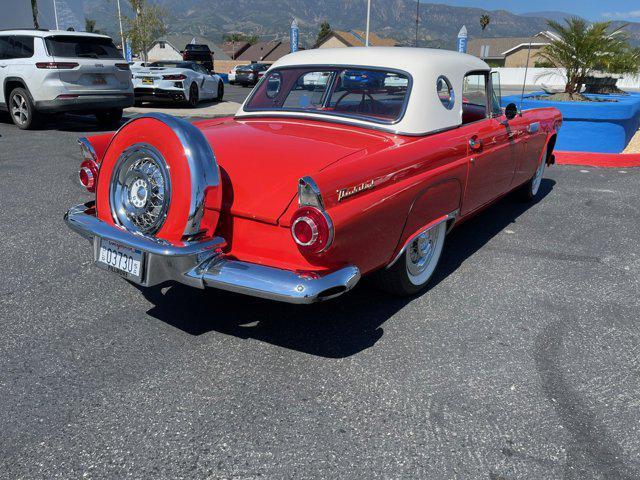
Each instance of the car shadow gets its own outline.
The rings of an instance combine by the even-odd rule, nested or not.
[[[213,289],[199,290],[179,284],[149,288],[136,287],[153,305],[147,314],[195,337],[213,331],[246,340],[251,339],[326,358],[345,358],[371,347],[383,336],[383,324],[407,304],[424,293],[411,297],[397,297],[375,290],[366,279],[352,291],[336,299],[312,305],[293,305],[260,299]],[[448,237],[441,262],[431,283],[431,288],[444,280],[468,258],[535,204],[518,202],[508,196],[452,231]],[[538,203],[551,192],[555,182],[545,178],[540,188]]]
[[[65,113],[52,115],[45,115],[41,117],[36,129],[42,131],[49,131],[53,130],[67,132],[76,132],[97,133],[115,131],[134,116],[123,117],[121,121],[118,125],[110,126],[101,126],[93,115],[85,115]],[[9,114],[0,115],[0,123],[13,124]]]

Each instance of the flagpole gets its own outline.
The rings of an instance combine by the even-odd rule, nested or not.
[[[58,18],[57,11],[56,0],[53,0],[54,16],[55,18],[56,30],[59,30]]]
[[[366,33],[365,46],[369,46],[370,21],[371,0],[367,0],[367,14],[366,29]]]

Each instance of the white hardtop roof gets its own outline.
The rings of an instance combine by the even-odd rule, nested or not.
[[[302,51],[286,55],[273,64],[271,69],[296,66],[349,66],[383,68],[403,71],[409,74],[412,80],[412,84],[409,101],[403,117],[393,125],[383,125],[379,123],[349,118],[350,123],[379,128],[402,134],[419,135],[457,126],[462,123],[462,86],[464,77],[468,72],[492,70],[485,62],[474,56],[446,50],[402,47],[350,47],[348,48],[316,49]],[[455,101],[452,109],[445,108],[437,95],[436,84],[439,76],[445,76],[453,86]],[[328,120],[333,117],[325,114],[282,112],[275,110],[271,112],[252,112],[244,111],[244,103],[235,116],[241,117],[273,115],[296,116]],[[336,121],[345,121],[340,117],[336,116]]]
[[[0,30],[0,35],[26,35],[38,37],[45,37],[62,35],[69,36],[87,37],[112,38],[106,35],[93,33],[76,31],[58,30],[30,29],[17,29],[15,30]]]

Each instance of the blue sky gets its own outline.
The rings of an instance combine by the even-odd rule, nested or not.
[[[591,20],[623,20],[640,22],[640,1],[635,0],[538,0],[534,2],[530,0],[419,0],[425,2],[440,3],[458,6],[467,6],[483,8],[490,10],[504,9],[516,13],[525,13],[535,11],[559,11],[573,13]]]

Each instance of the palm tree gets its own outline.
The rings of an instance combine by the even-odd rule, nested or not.
[[[628,43],[627,37],[622,30],[625,25],[611,30],[611,22],[597,22],[590,24],[580,18],[565,19],[565,25],[552,21],[548,21],[548,25],[556,32],[558,38],[544,47],[538,55],[538,58],[548,62],[558,68],[566,68],[566,80],[565,93],[572,95],[580,93],[585,80],[594,69],[609,73],[636,73],[640,65],[640,57],[637,51],[632,49]]]
[[[484,31],[490,23],[490,17],[488,14],[484,14],[480,16],[480,24],[482,31]]]
[[[37,0],[31,0],[32,13],[33,17],[34,26],[36,29],[39,28],[38,17],[38,7]]]

